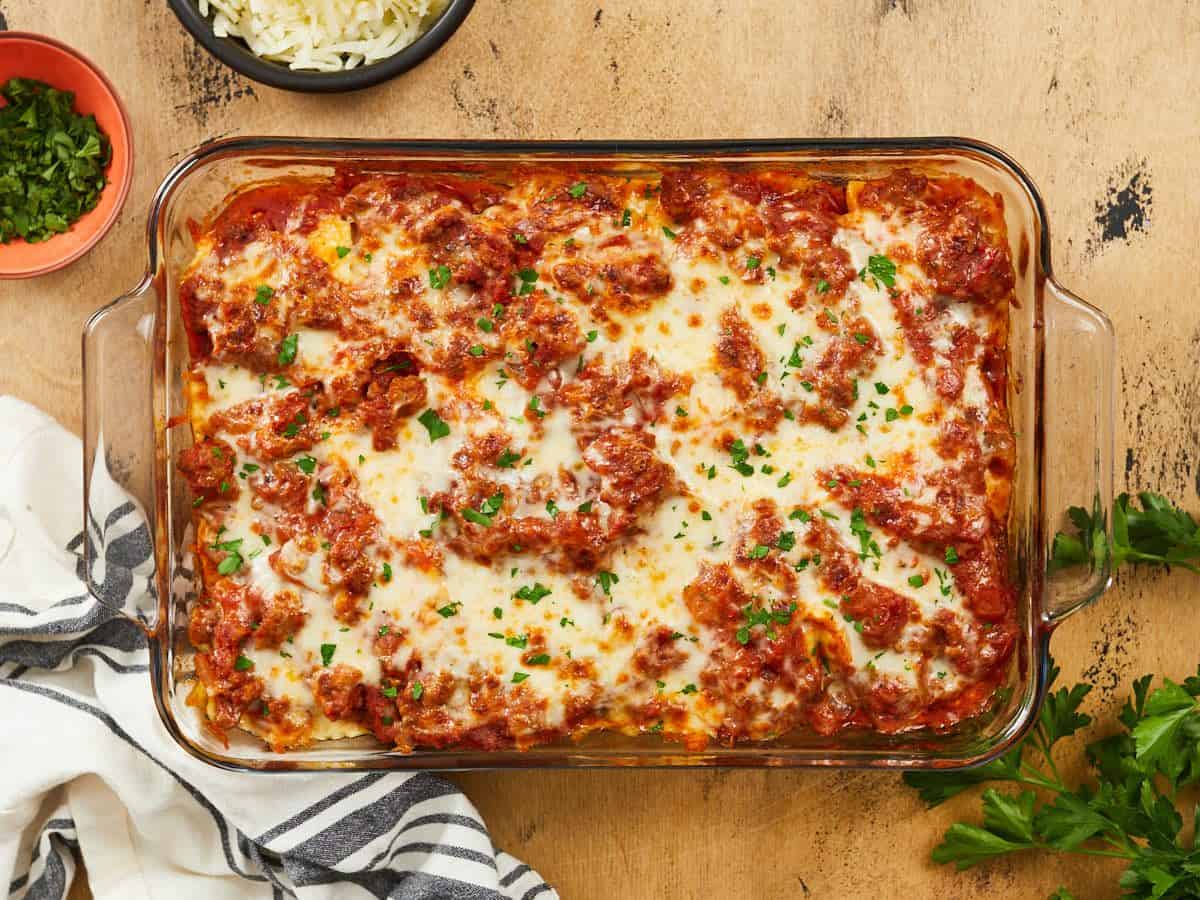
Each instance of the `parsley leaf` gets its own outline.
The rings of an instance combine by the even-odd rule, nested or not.
[[[1081,683],[1049,693],[1035,729],[1010,751],[983,766],[966,770],[906,773],[904,779],[931,807],[977,784],[993,781],[1019,783],[1023,790],[1015,795],[990,788],[982,794],[982,824],[958,823],[950,826],[931,858],[964,869],[1009,853],[1032,849],[1122,858],[1128,866],[1119,881],[1125,896],[1143,898],[1178,898],[1200,896],[1200,846],[1190,834],[1185,840],[1178,789],[1200,780],[1200,672],[1180,685],[1166,678],[1158,689],[1150,690],[1151,676],[1138,679],[1117,720],[1122,730],[1095,740],[1085,747],[1091,778],[1074,789],[1061,776],[1052,754],[1058,743],[1091,724],[1091,717],[1079,711],[1092,686]],[[1052,897],[1067,900],[1071,895],[1062,887]],[[1052,684],[1060,672],[1052,663],[1049,678]]]
[[[738,642],[744,645],[749,643],[752,629],[759,626],[764,628],[763,634],[770,640],[774,640],[777,636],[773,624],[788,624],[797,608],[797,604],[793,602],[789,604],[787,608],[780,610],[769,608],[755,609],[752,604],[747,604],[742,611],[746,622],[736,631],[735,636]]]
[[[1054,538],[1049,567],[1051,572],[1082,564],[1098,568],[1108,556],[1114,570],[1125,564],[1143,564],[1166,567],[1178,566],[1200,574],[1200,526],[1191,515],[1159,494],[1141,491],[1136,497],[1142,508],[1138,509],[1129,494],[1123,493],[1114,501],[1111,539],[1107,533],[1103,516],[1097,504],[1090,513],[1081,507],[1070,507],[1068,515],[1076,533],[1059,531]]]
[[[536,582],[532,585],[527,585],[523,586],[514,593],[515,597],[535,605],[542,599],[550,594],[551,590],[539,582]]]
[[[890,289],[895,286],[896,267],[894,262],[884,255],[870,255],[866,270],[876,279]]]
[[[601,571],[597,573],[596,580],[603,592],[607,596],[611,596],[611,590],[612,586],[620,581],[619,576],[612,572],[608,571]]]
[[[436,267],[429,269],[428,273],[429,283],[431,288],[437,290],[445,288],[449,283],[451,279],[451,271],[446,265],[440,265]]]
[[[297,352],[299,335],[295,333],[286,336],[281,342],[278,354],[278,363],[281,365],[288,365],[295,361]]]
[[[418,420],[428,431],[431,443],[450,434],[450,429],[446,422],[442,420],[436,411],[431,408],[427,409],[418,416]]]

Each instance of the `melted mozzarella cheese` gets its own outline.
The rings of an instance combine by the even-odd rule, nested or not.
[[[699,732],[710,733],[724,714],[696,688],[721,644],[716,632],[696,622],[683,597],[700,564],[730,563],[755,501],[771,499],[797,541],[779,554],[795,567],[796,622],[821,623],[843,642],[857,681],[867,684],[880,677],[917,688],[923,623],[944,610],[963,620],[971,618],[942,561],[921,547],[875,534],[884,551],[876,558],[863,553],[864,577],[912,601],[920,617],[891,650],[871,649],[825,585],[804,539],[810,526],[787,515],[796,508],[818,513],[848,549],[860,547],[851,509],[839,502],[820,473],[840,465],[903,474],[914,499],[936,503],[918,473],[937,469],[936,431],[945,411],[924,367],[912,356],[887,287],[868,275],[851,282],[845,300],[870,323],[882,347],[849,412],[851,423],[838,430],[786,417],[767,433],[753,433],[738,423],[744,402],[724,383],[716,352],[726,311],[737,310],[765,359],[762,384],[786,399],[805,402],[798,371],[821,360],[833,339],[817,318],[829,314],[819,302],[789,303],[805,282],[768,253],[761,264],[770,274],[760,282],[744,280],[723,262],[692,257],[669,245],[663,250],[675,287],[644,309],[606,311],[603,319],[576,298],[562,298],[584,332],[597,331],[584,356],[610,363],[644,351],[663,371],[690,378],[690,390],[670,400],[664,418],[649,424],[658,458],[670,465],[680,489],[639,519],[633,535],[617,544],[601,573],[569,573],[553,560],[513,552],[489,565],[446,551],[440,572],[402,564],[388,548],[428,535],[438,541],[439,518],[421,500],[453,489],[456,456],[472,438],[503,430],[518,460],[492,473],[517,516],[550,516],[543,504],[522,501],[534,482],[567,475],[592,484],[569,410],[555,407],[537,422],[526,415],[532,395],[495,364],[462,384],[427,372],[428,408],[443,411],[451,434],[434,441],[415,416],[401,424],[394,449],[377,451],[369,428],[335,422],[310,452],[321,472],[337,467],[352,473],[357,494],[378,518],[378,542],[369,553],[378,566],[391,559],[390,577],[376,579],[368,590],[366,614],[350,626],[335,616],[324,549],[307,551],[290,541],[277,550],[291,577],[283,578],[262,551],[232,578],[270,596],[285,589],[298,592],[306,623],[283,648],[245,649],[268,693],[312,714],[316,739],[357,733],[359,726],[325,719],[312,687],[329,663],[352,665],[369,685],[418,661],[422,672],[447,674],[459,685],[445,711],[468,726],[474,716],[462,683],[486,675],[544,700],[536,715],[542,728],[562,728],[570,701],[586,688],[619,726],[627,710],[660,697]],[[435,324],[418,330],[390,313],[384,287],[393,272],[422,272],[426,262],[395,226],[376,229],[370,253],[354,248],[350,224],[327,216],[309,238],[310,251],[360,300],[354,313],[375,321],[386,336],[408,340],[419,360],[450,344],[451,312],[470,301],[470,288],[458,284],[420,294]],[[236,365],[211,361],[195,368],[205,390],[194,393],[191,412],[198,433],[212,414],[274,390],[270,380]],[[915,226],[854,211],[833,239],[858,272],[896,245],[916,242]],[[330,329],[297,330],[296,369],[325,384],[352,367],[349,342]],[[222,273],[228,283],[287,285],[291,268],[276,261],[268,244],[253,241]],[[638,646],[660,628],[677,634],[678,662],[659,680],[636,676]],[[223,518],[225,540],[269,529],[270,510],[245,491]],[[795,707],[797,696],[755,678],[744,691],[771,710]],[[961,404],[983,408],[988,396],[976,360],[967,365]],[[960,688],[960,680],[947,660],[933,656],[925,665],[940,674],[930,689],[947,695]],[[989,323],[978,310],[961,303],[947,310],[952,323],[984,333]],[[622,229],[606,221],[573,232],[582,252]],[[738,472],[725,446],[731,433],[752,449],[752,475]],[[896,268],[897,290],[921,284],[924,276],[911,260]],[[391,658],[379,659],[372,644],[386,632],[405,636]],[[565,661],[590,663],[594,674],[586,685],[561,674]],[[578,370],[574,360],[561,364],[556,376],[566,382]],[[551,664],[528,662],[531,646],[548,656]],[[942,357],[950,350],[944,333],[932,345]],[[257,464],[252,443],[237,462]],[[631,407],[619,424],[633,425],[637,410]],[[538,600],[522,599],[521,590],[535,587]]]

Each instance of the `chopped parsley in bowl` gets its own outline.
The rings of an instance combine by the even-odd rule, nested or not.
[[[37,243],[69,230],[73,223],[96,206],[107,181],[105,170],[112,157],[112,144],[93,116],[76,113],[73,94],[32,79],[10,78],[0,89],[5,105],[0,108],[0,244],[22,239],[29,243]]]

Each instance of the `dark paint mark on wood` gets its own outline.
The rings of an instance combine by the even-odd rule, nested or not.
[[[848,123],[846,109],[836,98],[829,98],[823,111],[823,131],[826,136],[842,136],[846,134]]]
[[[1,9],[0,12],[0,32],[8,29],[7,21],[5,15]]]
[[[1149,227],[1153,196],[1153,191],[1145,160],[1124,166],[1110,177],[1104,198],[1096,203],[1094,223],[1096,227],[1092,242],[1093,248],[1098,249],[1111,242],[1127,240],[1136,233],[1146,233]]]
[[[595,28],[599,28],[601,26],[601,22],[603,13],[603,9],[598,8],[595,13],[593,19],[593,23]]]
[[[251,84],[211,56],[197,44],[189,42],[183,53],[183,65],[185,69],[181,84],[182,92],[189,98],[184,102],[175,106],[175,111],[188,111],[199,125],[206,125],[210,116],[214,112],[222,110],[241,98],[257,96]]]
[[[489,39],[488,44],[494,58],[498,60],[501,56],[501,52],[495,41]]]
[[[1129,674],[1128,670],[1138,634],[1138,624],[1129,613],[1115,610],[1100,622],[1100,636],[1091,642],[1089,656],[1092,661],[1082,673],[1082,678],[1095,685],[1097,696],[1106,702],[1113,700]]]
[[[881,20],[894,10],[900,11],[905,18],[911,19],[912,7],[914,0],[876,0],[875,7],[875,12],[877,20]]]

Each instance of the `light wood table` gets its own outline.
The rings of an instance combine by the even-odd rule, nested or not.
[[[135,183],[119,227],[87,258],[61,273],[25,283],[0,283],[0,391],[25,398],[80,429],[79,330],[89,312],[135,283],[145,263],[144,217],[154,186],[179,156],[202,140],[237,134],[469,138],[687,138],[962,134],[996,143],[1022,162],[1040,185],[1052,216],[1054,265],[1062,282],[1113,316],[1121,343],[1117,485],[1160,490],[1196,508],[1200,481],[1200,304],[1195,301],[1200,129],[1200,8],[1186,0],[1143,2],[936,0],[659,0],[653,3],[610,0],[481,0],[459,33],[429,63],[380,89],[345,97],[292,96],[240,80],[193,45],[160,0],[0,0],[9,27],[50,33],[89,54],[112,77],[129,106],[137,144]],[[927,863],[929,850],[953,818],[977,815],[974,795],[927,813],[893,774],[733,771],[729,772],[536,772],[458,776],[492,828],[496,843],[537,867],[568,898],[710,898],[1041,897],[1064,882],[1081,898],[1116,897],[1114,866],[1031,855],[959,874]],[[1114,591],[1061,629],[1054,646],[1068,679],[1085,673],[1099,685],[1088,707],[1103,720],[1112,716],[1132,676],[1151,671],[1183,675],[1195,669],[1197,580],[1125,574]]]

